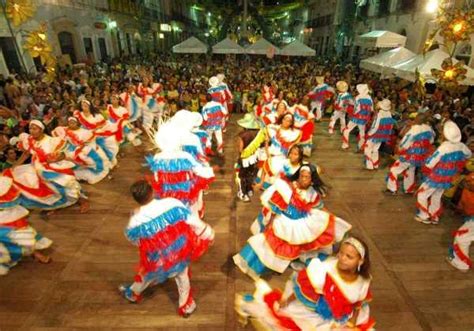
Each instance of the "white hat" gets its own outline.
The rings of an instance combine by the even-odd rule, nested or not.
[[[17,136],[13,137],[9,140],[9,144],[13,146],[16,146],[19,142],[20,141],[19,137],[15,137]]]
[[[221,84],[225,78],[225,75],[221,73],[217,74],[216,76],[218,79]]]
[[[441,114],[436,114],[432,116],[434,117],[434,118],[438,120],[441,120],[442,118]]]
[[[34,125],[42,129],[43,131],[45,128],[45,127],[43,123],[41,121],[37,120],[31,120],[29,124],[29,126]]]
[[[356,86],[357,92],[358,90],[359,95],[366,96],[364,95],[368,95],[369,89],[368,85],[366,84],[359,84]]]
[[[211,87],[215,87],[218,86],[219,82],[219,79],[215,76],[214,76],[210,78],[209,80],[209,84]]]
[[[181,147],[181,140],[177,138],[183,134],[179,130],[183,130],[173,125],[169,121],[160,126],[154,137],[155,142],[161,151],[170,151],[179,150]]]
[[[196,112],[192,112],[184,109],[179,111],[171,118],[170,123],[177,126],[181,127],[185,129],[190,130],[195,127],[199,127],[202,123],[203,119],[200,113]]]
[[[459,128],[455,123],[451,121],[447,121],[444,125],[443,130],[443,134],[446,139],[451,142],[456,143],[460,142],[462,137],[461,132]]]
[[[386,111],[390,111],[391,109],[391,101],[388,99],[384,99],[380,101],[377,104],[380,109]]]

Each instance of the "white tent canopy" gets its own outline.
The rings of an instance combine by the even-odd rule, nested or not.
[[[401,35],[393,32],[381,30],[375,30],[362,35],[361,35],[356,38],[356,45],[364,47],[389,48],[400,47],[404,47],[406,43],[407,37]]]
[[[297,40],[296,40],[282,48],[279,54],[279,55],[292,56],[315,56],[316,52],[315,50],[309,47],[301,42]]]
[[[241,46],[229,38],[227,37],[212,47],[212,49],[213,53],[218,54],[243,54],[246,50]]]
[[[195,37],[191,37],[186,40],[174,46],[173,47],[173,52],[176,53],[207,53],[208,47],[207,45]]]
[[[400,62],[392,67],[391,71],[394,75],[412,82],[416,80],[416,70],[418,69],[419,73],[427,80],[437,80],[432,76],[431,69],[435,69],[442,70],[442,62],[450,56],[448,54],[440,49],[436,49],[424,54],[426,55],[420,54],[411,59],[401,62]],[[465,80],[459,83],[463,85],[474,85],[474,70],[466,66],[464,66],[467,71]],[[456,59],[453,59],[454,64],[458,62]]]
[[[390,73],[391,67],[397,64],[409,60],[417,55],[404,47],[398,47],[365,59],[360,62],[360,67],[364,69],[383,74]]]
[[[279,53],[279,49],[271,43],[265,39],[261,37],[258,41],[251,45],[246,48],[245,51],[247,54],[251,54],[264,55],[268,54],[274,50],[274,55],[280,54]]]

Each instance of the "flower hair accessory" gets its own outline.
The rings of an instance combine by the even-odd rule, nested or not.
[[[350,245],[352,246],[357,250],[363,260],[365,257],[366,252],[364,246],[360,241],[353,237],[350,237],[343,241],[343,243],[351,244]]]

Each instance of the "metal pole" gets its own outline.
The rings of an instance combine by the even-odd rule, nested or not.
[[[25,62],[24,63],[23,55],[20,51],[19,45],[18,45],[16,37],[10,22],[7,16],[6,9],[6,0],[2,0],[1,2],[2,10],[10,32],[13,39],[15,48],[17,52],[22,67],[26,75],[28,73]]]
[[[243,20],[242,29],[245,36],[247,33],[247,24],[248,6],[248,0],[244,0],[244,7]]]

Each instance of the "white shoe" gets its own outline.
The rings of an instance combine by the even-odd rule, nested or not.
[[[246,194],[250,197],[252,197],[254,194],[254,192],[252,191],[250,191]]]
[[[298,261],[294,261],[290,263],[290,267],[294,270],[296,271],[300,271],[304,269],[307,266],[303,263]]]
[[[414,217],[415,221],[416,221],[420,223],[427,224],[431,224],[431,221],[428,219],[423,219],[417,215]]]
[[[241,199],[245,202],[250,202],[251,201],[248,195],[243,195],[243,199]]]
[[[9,268],[3,265],[0,265],[0,276],[3,276],[8,274],[9,270]]]
[[[469,271],[469,268],[464,269],[464,268],[462,269],[458,267],[454,261],[455,260],[449,257],[445,257],[447,258],[445,259],[447,263],[451,265],[452,267],[461,272],[466,273]]]

